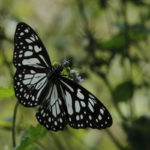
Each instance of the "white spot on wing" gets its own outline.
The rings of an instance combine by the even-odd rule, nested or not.
[[[94,112],[94,110],[91,104],[92,103],[88,103],[88,106],[91,111]]]
[[[102,120],[102,118],[100,114],[98,117],[99,120]]]
[[[79,115],[77,115],[76,118],[76,120],[79,120]]]
[[[41,46],[40,49],[36,44],[34,47],[35,52],[37,52],[37,53],[41,51],[42,50]]]
[[[48,121],[49,122],[51,122],[51,118],[49,116]]]
[[[29,39],[25,39],[25,40],[27,43],[31,43],[33,42]]]
[[[63,122],[62,118],[59,119],[61,123]]]
[[[94,96],[90,94],[89,93],[89,97],[93,99],[94,99]]]
[[[85,107],[86,106],[85,102],[82,101],[80,102],[82,107]]]
[[[27,33],[30,31],[27,29],[23,30]]]
[[[55,103],[58,98],[58,94],[57,89],[55,84],[53,87],[53,91],[52,91],[50,104],[51,106],[55,104]]]
[[[35,35],[36,40],[39,40],[37,36]]]
[[[72,98],[69,92],[66,91],[65,94],[65,99],[67,107],[67,110],[70,116],[71,115],[73,114],[72,102]]]
[[[33,102],[35,99],[35,97],[33,95],[32,98]]]
[[[92,120],[92,116],[90,115],[89,114],[89,119]]]
[[[28,59],[24,59],[22,62],[23,65],[29,65],[38,64],[39,63],[40,64],[39,60],[35,58],[32,58]]]
[[[60,110],[58,102],[56,102],[56,106],[57,116],[60,112]]]
[[[83,119],[83,115],[81,113],[80,118]]]
[[[35,38],[34,37],[30,37],[31,40],[34,41],[35,41]]]
[[[26,51],[24,54],[24,56],[32,56],[33,52],[29,51]]]
[[[76,100],[75,103],[75,108],[76,112],[80,112],[80,106],[79,101]]]
[[[77,97],[81,99],[84,99],[84,95],[82,94],[80,89],[78,89],[77,92]]]
[[[20,54],[19,57],[20,58],[24,55]]]
[[[23,84],[27,85],[28,84],[31,82],[31,79],[25,79],[27,80],[23,80]]]
[[[42,108],[41,113],[42,114],[43,114],[44,110]]]
[[[25,74],[24,79],[28,79],[29,77],[29,79],[33,77],[33,75],[31,74]]]
[[[104,110],[102,109],[100,109],[101,114],[104,114]]]
[[[57,122],[56,121],[54,122],[55,126],[57,126]]]
[[[29,50],[32,50],[33,48],[30,44],[28,47]]]
[[[25,34],[23,33],[22,31],[20,34],[21,36]]]
[[[36,72],[33,70],[29,71],[33,74]]]
[[[52,108],[52,113],[55,118],[56,116],[56,109],[55,104]]]
[[[21,93],[23,90],[23,88],[21,88],[20,91]]]
[[[90,97],[89,99],[90,103],[94,106],[94,102]]]

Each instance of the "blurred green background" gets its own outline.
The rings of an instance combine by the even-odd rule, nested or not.
[[[113,123],[112,127],[106,130],[96,130],[92,129],[78,130],[73,129],[68,126],[63,132],[55,132],[47,131],[37,123],[35,116],[37,108],[26,108],[20,105],[17,107],[16,128],[16,150],[82,150],[150,150],[150,0],[29,0],[0,0],[0,150],[9,150],[13,149],[12,142],[12,126],[14,109],[17,101],[13,89],[13,77],[15,70],[12,62],[14,47],[13,39],[16,26],[18,22],[22,21],[32,26],[39,35],[48,51],[52,62],[60,62],[68,56],[72,56],[73,60],[73,68],[79,71],[84,79],[83,86],[99,98],[109,110],[113,118]]]

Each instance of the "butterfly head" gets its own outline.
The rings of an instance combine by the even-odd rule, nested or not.
[[[55,65],[49,70],[48,71],[48,77],[51,78],[59,76],[60,74],[63,70],[63,66],[61,65]]]
[[[60,65],[57,64],[53,66],[51,72],[52,70],[52,72],[57,74],[58,73],[59,74],[63,71],[63,67],[64,66]]]

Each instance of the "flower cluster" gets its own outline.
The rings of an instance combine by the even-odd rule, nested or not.
[[[78,82],[82,82],[84,80],[82,78],[77,71],[72,69],[71,71],[70,69],[69,77],[73,79],[74,79],[74,81]]]
[[[68,76],[76,82],[82,82],[83,80],[81,76],[82,75],[78,75],[80,74],[75,70],[71,69],[69,66],[72,58],[70,56],[69,58],[65,58],[62,63],[62,64],[66,71],[68,75]]]

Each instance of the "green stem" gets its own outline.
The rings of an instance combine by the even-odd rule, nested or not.
[[[76,0],[78,7],[80,15],[81,15],[84,28],[85,31],[88,35],[90,31],[89,30],[88,20],[85,13],[84,6],[82,0]]]
[[[13,116],[12,129],[12,136],[13,148],[16,147],[16,138],[15,129],[16,121],[17,109],[19,105],[19,102],[18,102],[15,104]]]
[[[118,148],[118,149],[122,150],[126,150],[125,149],[118,141],[113,135],[110,131],[110,130],[107,129],[106,131],[109,136],[110,136],[112,140]]]
[[[68,150],[68,147],[64,146],[64,145],[60,140],[56,134],[52,132],[49,132],[49,136],[53,138],[52,139],[55,143],[56,146],[58,150]]]

